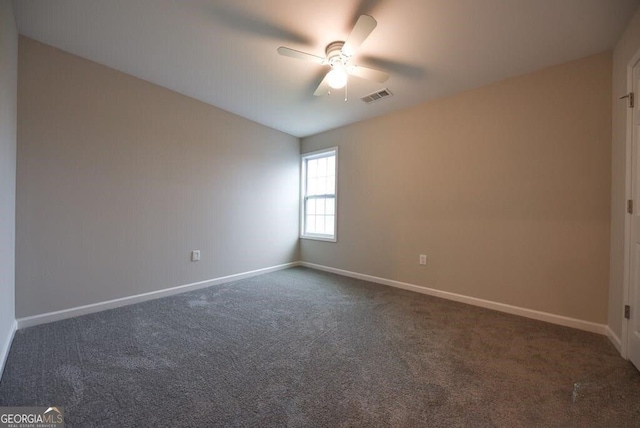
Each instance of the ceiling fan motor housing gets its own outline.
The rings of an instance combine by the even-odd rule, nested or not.
[[[344,46],[345,41],[336,41],[329,44],[326,48],[326,52],[327,62],[333,67],[336,63],[340,63],[343,65],[345,65],[349,58],[344,55],[342,51],[342,47]]]

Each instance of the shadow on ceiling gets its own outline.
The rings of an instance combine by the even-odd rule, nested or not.
[[[281,27],[275,24],[271,23],[256,15],[246,11],[236,10],[223,6],[209,3],[206,7],[206,11],[209,16],[219,24],[236,29],[240,31],[263,37],[291,42],[306,45],[310,44],[311,40],[306,36],[301,34]]]

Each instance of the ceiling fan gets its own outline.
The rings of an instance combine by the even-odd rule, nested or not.
[[[389,78],[389,74],[382,71],[360,66],[349,63],[356,50],[367,38],[377,25],[376,19],[368,15],[360,15],[354,27],[346,41],[335,41],[326,46],[326,57],[322,57],[281,46],[277,50],[280,55],[314,62],[323,65],[329,65],[331,68],[314,92],[315,97],[329,93],[330,88],[338,89],[346,86],[349,75],[378,82],[383,83]]]

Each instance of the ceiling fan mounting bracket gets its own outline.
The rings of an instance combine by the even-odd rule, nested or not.
[[[339,62],[345,65],[349,58],[342,53],[342,48],[344,45],[345,41],[335,41],[327,45],[325,52],[326,52],[327,63],[332,66]]]

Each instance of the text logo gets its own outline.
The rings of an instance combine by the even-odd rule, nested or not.
[[[0,428],[64,428],[64,422],[63,407],[0,407]]]

